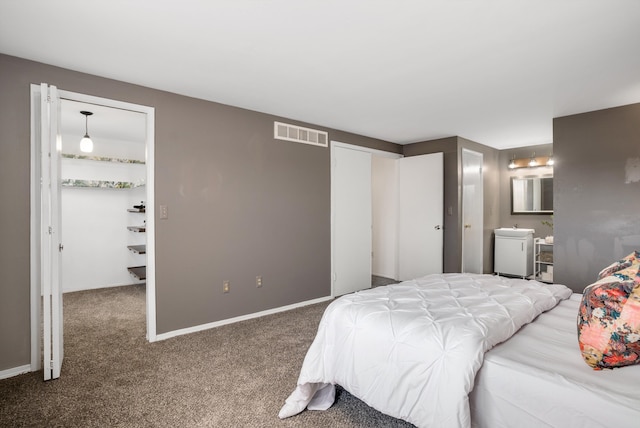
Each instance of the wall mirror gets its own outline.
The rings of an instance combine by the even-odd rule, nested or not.
[[[549,175],[544,176],[516,177],[511,177],[511,202],[512,214],[553,214],[553,176]]]

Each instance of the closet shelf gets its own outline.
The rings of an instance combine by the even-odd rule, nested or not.
[[[139,164],[144,165],[145,163],[144,161],[129,159],[118,158],[95,156],[80,155],[74,154],[64,154],[64,152],[61,156],[62,158],[71,159],[84,160],[106,162],[118,163],[135,164]]]
[[[127,268],[130,274],[135,278],[139,280],[146,280],[146,266],[136,266],[132,267]],[[134,245],[128,245],[127,249],[136,254],[142,255],[146,255],[146,244],[138,244]],[[127,209],[128,212],[133,213],[140,213],[144,214],[146,211],[146,207],[143,200],[137,205],[133,205],[133,207]],[[144,224],[140,226],[127,226],[127,230],[137,233],[141,233],[146,232],[146,221],[144,221]]]
[[[146,278],[146,266],[138,266],[134,267],[128,267],[128,270],[131,275],[140,280],[145,280]]]
[[[88,188],[113,189],[133,189],[145,185],[144,183],[140,183],[117,181],[91,180],[77,179],[62,179],[61,182],[61,186],[65,187]]]
[[[146,254],[146,245],[142,244],[144,245],[131,245],[127,247],[128,249],[134,253],[139,254]]]

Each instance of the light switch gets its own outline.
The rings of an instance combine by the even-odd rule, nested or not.
[[[160,205],[159,208],[160,213],[159,214],[159,218],[162,219],[168,219],[168,206],[166,205]]]

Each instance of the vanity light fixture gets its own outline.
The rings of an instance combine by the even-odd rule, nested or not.
[[[88,117],[94,113],[87,111],[79,112],[85,116],[85,133],[84,137],[80,140],[80,149],[82,152],[89,153],[93,151],[93,143],[88,133]]]
[[[546,156],[542,156],[536,157],[535,151],[531,157],[521,158],[516,158],[513,156],[508,165],[508,169],[511,170],[523,168],[552,167],[554,164],[554,160],[552,155]]]

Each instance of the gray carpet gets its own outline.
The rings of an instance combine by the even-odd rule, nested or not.
[[[304,356],[315,334],[319,320],[328,302],[154,343],[145,340],[145,291],[143,286],[127,286],[65,294],[65,356],[61,379],[43,383],[41,371],[18,376],[0,381],[0,426],[9,427],[261,427],[412,427],[408,423],[383,415],[339,388],[336,403],[327,411],[309,411],[285,420],[278,419],[277,414],[284,401],[294,388]]]
[[[371,279],[372,283],[372,288],[375,287],[393,284],[400,282],[390,278],[380,276],[372,275]]]

